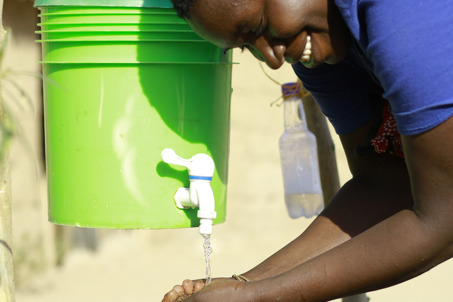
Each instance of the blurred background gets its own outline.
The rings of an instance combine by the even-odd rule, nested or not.
[[[16,284],[16,301],[21,302],[50,302],[159,301],[169,289],[186,278],[204,278],[203,240],[196,229],[160,230],[124,230],[80,229],[53,225],[47,222],[47,210],[42,111],[42,88],[40,75],[40,45],[35,42],[38,19],[38,11],[31,0],[4,0],[3,25],[11,35],[4,58],[2,74],[12,71],[14,81],[22,87],[31,100],[31,104],[7,82],[3,81],[2,88],[8,109],[15,120],[16,133],[10,151],[13,205],[13,246]],[[266,258],[300,234],[312,220],[303,218],[291,220],[285,210],[277,141],[283,130],[283,117],[282,106],[270,105],[280,97],[280,86],[267,77],[251,53],[235,50],[234,55],[232,100],[227,215],[226,223],[213,227],[211,265],[213,276],[228,276],[246,271]],[[373,301],[427,301],[448,302],[453,299],[453,262],[451,260],[420,277],[395,287],[367,294]],[[341,147],[333,132],[340,180],[343,184],[350,176]],[[264,70],[279,83],[296,81],[290,65],[276,71]]]

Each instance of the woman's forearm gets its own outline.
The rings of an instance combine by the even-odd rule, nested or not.
[[[252,301],[278,301],[276,297],[283,301],[324,301],[344,296],[386,287],[406,280],[424,272],[452,256],[451,242],[445,239],[439,231],[428,222],[421,220],[412,210],[403,210],[348,241],[302,264],[283,274],[257,282],[253,282],[247,285],[256,298]]]
[[[322,214],[296,239],[253,269],[244,274],[249,280],[260,280],[281,274],[341,244],[401,210],[412,206],[412,201],[409,189],[404,186],[397,189],[393,188],[388,190],[384,187],[353,179],[342,188]]]

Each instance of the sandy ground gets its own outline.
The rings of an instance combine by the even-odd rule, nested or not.
[[[241,64],[234,65],[232,109],[231,140],[227,222],[214,227],[212,240],[213,252],[211,261],[213,276],[228,276],[248,270],[297,236],[312,221],[302,218],[293,221],[287,216],[283,201],[282,182],[280,172],[277,141],[283,129],[282,108],[269,105],[280,95],[280,87],[266,77],[250,54],[237,52],[234,59]],[[175,230],[143,231],[113,231],[101,242],[98,252],[94,253],[84,250],[74,250],[69,254],[64,266],[48,271],[17,290],[17,302],[123,302],[159,301],[167,290],[184,279],[204,277],[204,263],[201,237],[196,228]],[[449,302],[453,300],[453,261],[450,261],[418,278],[395,287],[367,294],[373,301],[424,301]],[[268,72],[280,82],[295,81],[292,71],[288,65],[286,69]],[[349,174],[339,144],[337,150],[341,182],[347,181]],[[42,217],[42,223],[46,223],[46,217]]]

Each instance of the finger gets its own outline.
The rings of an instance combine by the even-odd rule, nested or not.
[[[173,289],[177,294],[179,296],[183,296],[184,294],[184,289],[181,285],[177,285],[173,287]]]
[[[194,283],[190,280],[186,279],[185,281],[184,279],[182,286],[184,290],[184,293],[189,296],[192,295],[192,294],[194,290]]]
[[[199,282],[195,283],[194,288],[194,293],[196,293],[201,290],[204,286],[205,285],[203,281],[197,281]]]
[[[176,291],[172,290],[168,292],[164,297],[162,301],[163,302],[171,302],[176,301],[176,300],[178,297],[178,295]]]

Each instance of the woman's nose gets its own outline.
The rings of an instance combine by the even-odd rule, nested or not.
[[[272,46],[267,43],[267,41],[257,41],[253,47],[252,53],[259,59],[266,62],[269,67],[273,69],[277,69],[281,67],[285,61],[285,55],[286,47],[282,44],[277,44]]]

